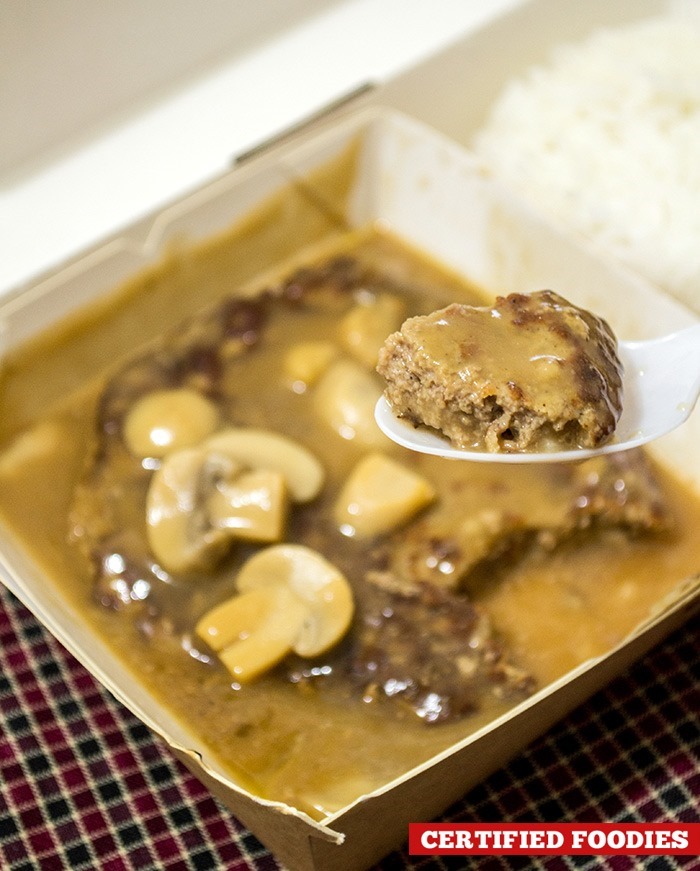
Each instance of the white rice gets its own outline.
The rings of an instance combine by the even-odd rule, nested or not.
[[[475,151],[498,177],[560,223],[588,237],[700,313],[700,22],[663,16],[599,32],[580,44],[558,47],[546,66],[534,68],[506,87],[474,143]]]

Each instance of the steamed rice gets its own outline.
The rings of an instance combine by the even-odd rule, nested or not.
[[[700,312],[700,22],[664,16],[596,33],[584,42],[558,48],[546,66],[534,68],[505,88],[474,143],[475,150],[492,171],[557,221],[589,237],[641,273]]]

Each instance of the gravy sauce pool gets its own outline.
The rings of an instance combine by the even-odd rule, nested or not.
[[[473,715],[430,726],[390,702],[363,702],[340,682],[293,684],[273,672],[235,691],[225,669],[200,662],[184,650],[181,631],[144,633],[128,609],[110,610],[95,602],[90,565],[70,537],[69,520],[76,486],[93,445],[95,413],[106,376],[94,377],[96,359],[109,359],[109,348],[133,349],[160,330],[155,313],[167,300],[170,322],[193,312],[193,296],[200,294],[200,305],[231,292],[254,271],[231,260],[236,237],[223,236],[189,256],[178,253],[133,283],[109,305],[25,346],[7,360],[1,419],[4,448],[0,457],[0,516],[64,596],[117,653],[138,680],[199,737],[204,756],[211,755],[245,787],[267,798],[284,801],[320,818],[421,763],[507,710],[514,702],[486,695]],[[656,469],[673,523],[671,530],[649,535],[629,535],[616,529],[571,535],[551,549],[523,547],[514,555],[486,563],[470,575],[464,591],[484,610],[518,666],[529,671],[539,688],[623,639],[677,583],[700,569],[700,502],[666,474]],[[332,506],[352,467],[369,449],[337,434],[317,415],[313,390],[293,390],[281,367],[285,351],[295,343],[337,336],[339,320],[354,303],[351,297],[341,305],[314,312],[274,308],[259,346],[237,365],[229,389],[236,394],[236,421],[284,432],[308,446],[326,467],[328,479],[321,495],[293,526],[292,534],[338,563],[348,575],[360,574],[378,542],[344,536],[332,521]],[[455,464],[406,452],[386,440],[380,450],[428,479],[439,493],[433,512],[447,522],[468,504],[470,512],[516,512],[530,523],[543,523],[563,498],[560,470]],[[454,300],[483,305],[483,295],[386,234],[370,229],[345,236],[336,235],[308,255],[311,263],[340,251],[380,270],[408,287],[407,314],[425,313]],[[205,583],[174,585],[157,591],[176,626],[191,626],[201,612],[232,592],[239,558],[235,554]],[[60,383],[67,392],[50,411],[39,413]]]

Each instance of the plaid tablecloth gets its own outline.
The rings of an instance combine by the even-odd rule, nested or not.
[[[8,591],[0,589],[0,867],[9,871],[101,869],[105,871],[207,871],[211,869],[275,871],[281,867],[274,857],[173,758],[166,746],[92,678]],[[700,668],[698,623],[683,628],[468,795],[445,814],[445,821],[632,821],[687,822],[700,820]],[[642,867],[657,870],[700,867],[699,858],[565,857],[456,860],[413,858],[401,850],[385,858],[376,870],[474,868],[489,870],[519,868],[576,869],[609,868],[618,871]]]

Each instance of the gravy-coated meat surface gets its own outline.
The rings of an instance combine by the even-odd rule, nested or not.
[[[388,338],[380,354],[378,370],[388,383],[384,394],[397,414],[416,425],[424,424],[443,432],[457,447],[494,452],[599,446],[612,436],[622,408],[622,379],[614,334],[604,320],[572,304],[551,290],[526,295],[517,293],[497,298],[493,307],[478,307],[455,303],[431,314],[408,319],[399,331]]]

